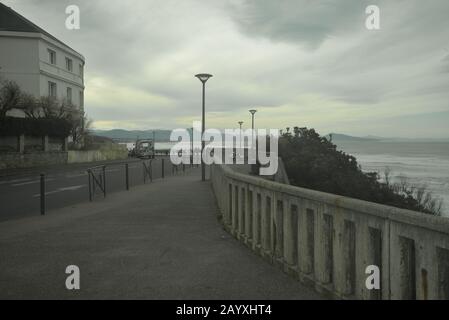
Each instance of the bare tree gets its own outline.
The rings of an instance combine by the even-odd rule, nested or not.
[[[67,108],[64,103],[58,100],[57,98],[49,96],[43,96],[38,100],[39,108],[43,113],[43,117],[48,118],[57,118],[59,119],[67,117],[66,110]]]
[[[425,184],[416,185],[409,182],[407,177],[403,175],[398,177],[399,181],[398,183],[391,183],[390,174],[391,176],[391,170],[389,169],[385,171],[386,181],[388,181],[386,184],[391,190],[397,194],[414,199],[422,210],[427,213],[434,215],[440,216],[442,214],[443,200],[440,198],[433,195],[431,191],[428,190],[428,186]]]
[[[6,117],[6,113],[11,110],[20,107],[20,101],[21,91],[19,86],[13,81],[5,80],[1,81],[0,96],[0,121]]]
[[[90,129],[92,124],[92,120],[87,118],[87,116],[83,114],[74,114],[72,113],[66,117],[66,120],[70,122],[71,128],[70,134],[73,140],[73,144],[76,146],[81,146],[86,142],[86,138],[90,135]]]
[[[20,109],[25,113],[26,117],[36,119],[41,117],[42,113],[41,114],[41,109],[37,99],[32,95],[28,93],[22,93],[20,101]]]

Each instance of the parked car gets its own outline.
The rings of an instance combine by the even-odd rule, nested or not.
[[[130,155],[134,157],[143,158],[149,158],[153,159],[155,155],[154,141],[149,139],[141,139],[136,141],[134,149],[131,151]]]

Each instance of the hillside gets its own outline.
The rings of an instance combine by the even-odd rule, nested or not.
[[[381,139],[379,138],[370,136],[366,137],[357,137],[344,134],[335,133],[331,133],[327,135],[324,137],[329,138],[330,135],[332,135],[332,141],[375,141]]]
[[[153,139],[153,131],[154,131],[155,141],[162,142],[169,141],[171,130],[133,130],[115,129],[111,130],[92,130],[93,134],[100,136],[107,137],[113,139],[117,139],[133,141],[137,139]]]

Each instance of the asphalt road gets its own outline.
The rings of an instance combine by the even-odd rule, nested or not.
[[[87,168],[104,164],[106,165],[106,190],[107,194],[119,191],[126,190],[126,184],[125,163],[128,163],[129,173],[129,185],[131,190],[133,186],[144,184],[142,160],[130,159],[123,162],[111,162],[70,165],[60,167],[40,169],[46,173],[46,210],[50,210],[89,201],[89,193]],[[11,220],[40,214],[40,176],[37,170],[25,172],[17,170],[6,176],[0,177],[0,221]],[[172,165],[168,157],[158,157],[152,161],[153,179],[160,179],[162,175],[162,158],[165,163],[164,167],[165,177],[172,176]],[[95,197],[103,197],[98,188]],[[178,174],[182,172],[182,167],[178,167]],[[147,165],[150,160],[146,160]]]

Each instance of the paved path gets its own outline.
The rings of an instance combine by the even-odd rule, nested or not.
[[[51,212],[47,215],[8,221],[0,223],[0,299],[11,298],[45,298],[68,299],[84,298],[107,299],[320,299],[319,295],[289,277],[254,254],[223,230],[216,218],[218,209],[209,182],[200,182],[197,169],[195,175],[174,177],[137,187],[128,192],[118,192],[96,202],[80,204]],[[77,265],[81,272],[81,290],[71,292],[65,288],[65,267],[72,264]]]

